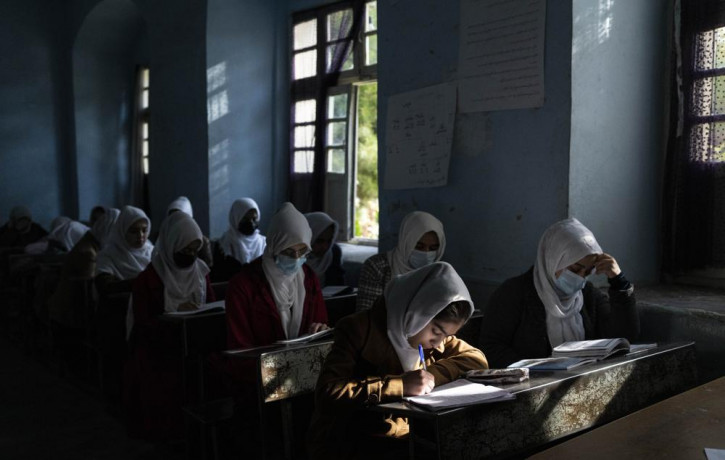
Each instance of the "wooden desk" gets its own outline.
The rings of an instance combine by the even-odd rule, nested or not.
[[[376,406],[374,410],[401,415],[409,418],[411,430],[411,458],[462,459],[475,459],[491,457],[521,456],[552,441],[616,419],[692,387],[696,381],[695,352],[693,343],[667,345],[631,356],[615,358],[570,371],[535,372],[528,382],[501,386],[516,394],[516,400],[454,409],[435,413],[409,407],[402,403],[392,403]]]
[[[262,442],[264,458],[272,458],[282,454],[285,459],[295,458],[293,446],[293,434],[291,400],[300,396],[312,394],[326,357],[332,347],[333,341],[326,340],[304,344],[284,345],[274,345],[243,350],[227,351],[224,355],[234,359],[251,359],[255,361],[257,385],[257,399],[260,418],[260,425],[263,438]],[[282,421],[282,438],[280,441],[278,431],[269,423],[273,412],[277,407],[281,411]],[[271,447],[283,445],[283,453]]]
[[[192,400],[192,393],[189,388],[190,370],[194,369],[195,378],[197,385],[197,400],[201,402],[206,401],[204,377],[204,356],[210,353],[224,350],[227,346],[226,337],[226,329],[225,310],[179,316],[163,315],[159,319],[178,329],[182,360],[182,380],[185,398],[188,402]]]
[[[725,376],[665,400],[555,446],[532,457],[537,460],[556,459],[578,459],[584,456],[589,460],[604,459],[641,459],[646,458],[657,459],[661,458],[676,459],[704,459],[704,447],[725,449]]]

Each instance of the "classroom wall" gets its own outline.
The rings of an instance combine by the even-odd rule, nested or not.
[[[15,205],[22,204],[29,206],[36,221],[47,228],[54,217],[62,213],[72,216],[77,212],[73,190],[75,182],[74,160],[69,153],[71,118],[67,110],[70,97],[67,91],[71,76],[71,68],[67,34],[63,26],[65,13],[62,2],[50,0],[29,0],[21,2],[0,2],[0,55],[3,59],[0,74],[0,171],[0,222],[6,222],[11,208]]]
[[[574,0],[573,7],[571,157],[569,176],[570,214],[578,218],[593,231],[604,251],[613,254],[630,279],[643,283],[658,281],[661,239],[660,205],[661,171],[663,163],[665,127],[664,123],[667,67],[671,11],[670,1],[644,0],[621,2],[593,2],[589,0]]]
[[[287,158],[276,153],[278,138],[285,138],[284,133],[277,135],[275,122],[276,64],[277,21],[285,14],[278,1],[256,0],[242,2],[227,0],[209,0],[207,16],[206,101],[208,124],[209,201],[210,231],[211,238],[218,238],[228,227],[228,214],[233,200],[244,197],[252,197],[259,205],[263,230],[278,205],[278,183],[285,183],[275,178],[283,177],[278,165]]]
[[[404,214],[417,209],[431,212],[444,222],[448,242],[444,259],[453,264],[466,280],[471,290],[475,291],[525,271],[533,263],[539,237],[549,224],[568,215],[569,153],[571,97],[571,49],[572,7],[570,2],[548,1],[546,15],[545,73],[546,96],[542,108],[461,114],[457,114],[454,140],[447,187],[406,190],[380,190],[380,249],[387,250],[396,244],[399,224]],[[456,80],[459,39],[459,2],[442,2],[433,0],[407,1],[379,2],[379,170],[380,184],[384,183],[385,163],[386,103],[391,95]]]
[[[148,55],[148,42],[144,22],[136,5],[131,0],[107,0],[100,3],[88,14],[76,37],[73,48],[74,101],[76,136],[76,149],[79,209],[82,218],[87,218],[92,207],[98,204],[117,207],[133,203],[130,180],[131,168],[133,102],[136,65],[143,60],[138,53]]]

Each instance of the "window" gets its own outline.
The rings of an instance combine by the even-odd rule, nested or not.
[[[139,82],[139,108],[138,112],[139,136],[138,140],[141,147],[141,152],[142,170],[144,175],[148,175],[149,171],[149,102],[150,80],[150,72],[149,68],[141,68]]]
[[[725,286],[725,0],[682,0],[676,23],[680,23],[679,35],[675,34],[675,48],[679,54],[677,62],[681,67],[674,70],[670,133],[664,199],[665,245],[664,270],[666,278],[681,283]]]
[[[341,234],[338,239],[345,240],[355,237],[377,239],[377,60],[377,1],[368,1],[363,3],[342,2],[321,8],[296,14],[293,19],[292,35],[291,82],[291,198],[300,208],[307,211],[324,210],[340,223]]]

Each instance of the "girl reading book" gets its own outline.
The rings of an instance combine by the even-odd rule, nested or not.
[[[398,455],[405,457],[406,445],[400,438],[406,437],[409,431],[406,419],[364,410],[367,406],[400,400],[405,396],[429,394],[435,386],[450,382],[464,375],[467,370],[488,368],[486,359],[481,351],[456,338],[455,334],[473,314],[473,304],[466,286],[452,267],[445,262],[437,262],[393,279],[372,308],[344,318],[335,326],[335,342],[325,362],[316,386],[316,406],[308,436],[310,458],[377,458]],[[419,344],[423,350],[423,363],[419,354]]]

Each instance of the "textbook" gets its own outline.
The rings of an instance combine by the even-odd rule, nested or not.
[[[534,371],[545,371],[568,370],[591,363],[598,361],[594,358],[570,357],[548,357],[550,358],[527,359],[518,361],[509,365],[508,368],[525,368]]]
[[[432,411],[437,411],[451,408],[516,399],[515,395],[507,391],[492,386],[471,382],[464,379],[460,379],[443,385],[435,387],[431,393],[419,396],[405,397],[402,399],[406,402],[421,408]]]
[[[490,369],[470,370],[466,372],[465,377],[468,380],[473,382],[487,384],[518,383],[529,379],[529,368],[511,368],[509,369]]]
[[[166,312],[165,315],[170,316],[184,316],[221,311],[224,311],[225,307],[224,299],[217,301],[201,305],[196,310],[182,311],[170,312]]]
[[[279,344],[294,344],[305,343],[313,341],[333,335],[334,328],[331,328],[324,330],[316,332],[317,333],[303,335],[296,338],[283,340],[279,340],[274,343]]]
[[[584,357],[589,358],[604,359],[615,354],[622,352],[627,353],[630,349],[630,344],[628,340],[624,338],[612,338],[610,339],[604,339],[577,341],[565,342],[553,348],[552,353],[552,357]]]

